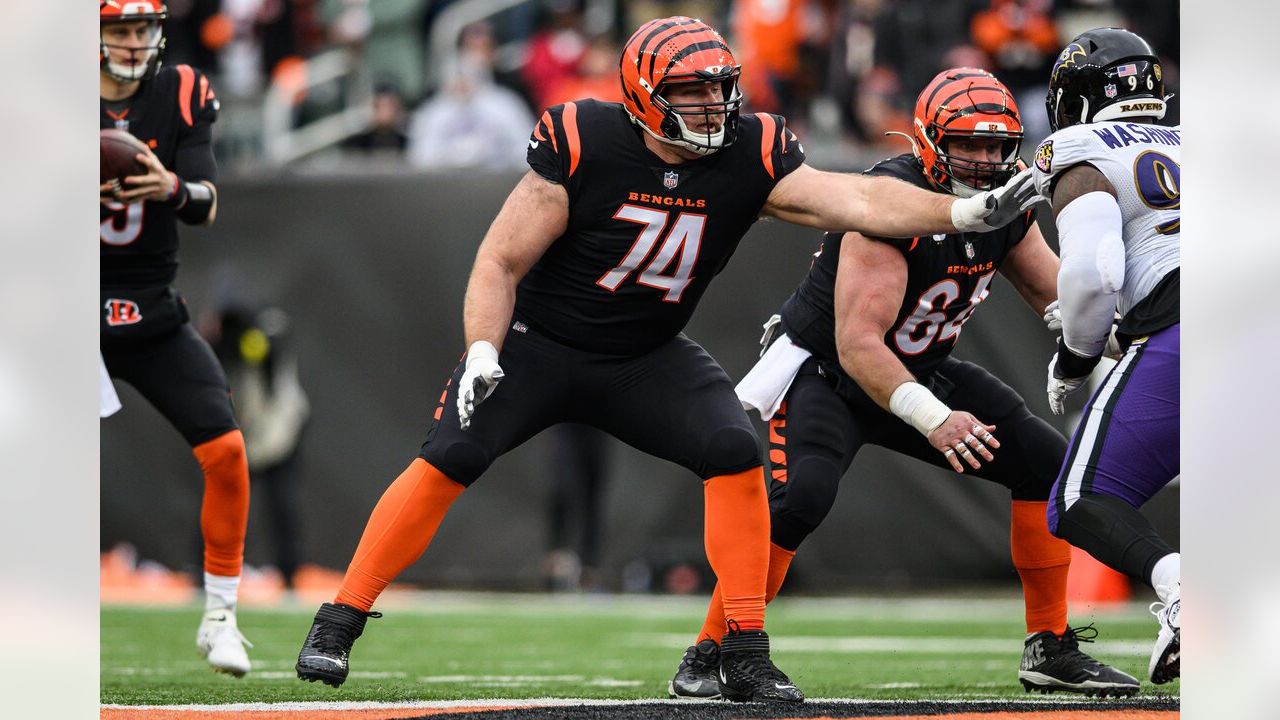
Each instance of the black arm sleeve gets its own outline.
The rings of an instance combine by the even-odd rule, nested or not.
[[[212,145],[212,125],[216,120],[220,104],[204,76],[196,71],[191,87],[191,96],[178,99],[184,109],[184,118],[190,123],[181,127],[175,152],[172,170],[180,180],[178,191],[170,201],[178,219],[187,224],[200,224],[208,221],[216,202],[216,192],[212,187],[217,171]]]
[[[187,224],[201,224],[208,220],[216,200],[216,192],[204,183],[211,185],[216,175],[216,163],[212,150],[210,124],[196,124],[180,142],[176,150],[173,170],[178,176],[180,181],[178,190],[171,202],[179,220]]]

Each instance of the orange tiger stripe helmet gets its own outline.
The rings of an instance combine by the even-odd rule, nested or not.
[[[962,197],[968,197],[988,189],[1002,185],[1017,171],[1023,128],[1014,98],[1005,86],[989,72],[977,68],[959,67],[941,71],[918,96],[914,114],[912,143],[914,151],[923,164],[926,177],[937,187]],[[955,157],[947,152],[949,142],[961,138],[994,138],[1001,141],[1000,161],[990,162]],[[974,181],[968,182],[957,178],[957,170]]]
[[[158,69],[165,45],[162,24],[167,14],[167,8],[161,0],[100,0],[100,69],[115,79],[125,82],[130,82],[143,79]],[[122,46],[109,44],[101,34],[108,24],[142,21],[148,22],[148,39],[146,45],[140,48],[126,48]],[[108,50],[112,48],[126,53],[131,57],[137,52],[139,62],[132,64],[113,62]]]
[[[741,68],[721,35],[701,20],[679,15],[646,22],[634,33],[624,46],[620,61],[620,71],[625,107],[634,122],[656,139],[705,155],[729,145],[736,139],[739,113],[743,100],[738,84]],[[664,95],[674,85],[718,82],[722,98],[719,102],[674,104]],[[701,115],[706,131],[692,131],[685,119]]]

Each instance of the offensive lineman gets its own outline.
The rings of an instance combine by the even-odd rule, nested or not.
[[[875,444],[938,466],[1000,483],[1012,493],[1010,549],[1024,588],[1026,633],[1019,679],[1027,690],[1062,690],[1097,695],[1132,695],[1140,687],[1137,680],[1080,652],[1079,640],[1091,641],[1092,635],[1068,626],[1066,592],[1070,555],[1068,544],[1051,536],[1045,520],[1046,502],[1066,449],[1066,440],[1046,422],[1032,414],[1019,394],[981,367],[951,357],[965,323],[987,297],[994,274],[1001,271],[1038,315],[1055,299],[1058,262],[1029,214],[1010,225],[988,232],[889,239],[853,232],[828,234],[806,278],[782,307],[781,334],[737,388],[740,400],[770,423],[771,541],[766,602],[777,594],[800,543],[820,525],[835,501],[839,482],[864,444]],[[1016,171],[1023,127],[1011,93],[989,72],[972,68],[951,68],[940,73],[920,92],[914,114],[912,152],[879,163],[866,174],[899,178],[925,189],[966,197],[997,186]],[[687,650],[668,692],[677,697],[714,697],[720,694],[716,674],[724,622],[716,589],[699,639]],[[947,442],[958,433],[966,442]]]
[[[727,632],[722,641],[722,688],[729,699],[801,702],[804,696],[771,661],[764,625],[764,589],[768,560],[768,506],[757,438],[726,374],[703,349],[680,332],[710,281],[724,267],[743,235],[761,214],[815,227],[862,229],[890,236],[998,227],[1022,215],[1023,175],[992,192],[957,201],[892,180],[820,172],[805,166],[803,149],[780,116],[740,115],[739,66],[719,34],[699,20],[674,16],[645,23],[627,42],[620,61],[624,105],[584,100],[553,107],[543,114],[529,141],[529,171],[509,196],[478,250],[465,300],[464,323],[469,350],[447,385],[419,456],[392,484],[375,507],[334,603],[323,604],[298,656],[298,677],[339,686],[348,675],[348,655],[382,589],[424,551],[452,502],[499,456],[554,423],[577,422],[601,428],[632,446],[690,469],[704,480],[706,554],[722,585]]]

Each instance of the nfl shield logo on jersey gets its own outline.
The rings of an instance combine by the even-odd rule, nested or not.
[[[1117,88],[1115,84],[1108,84],[1104,86],[1104,92],[1107,98],[1115,98],[1117,95]]]
[[[966,241],[965,246],[965,253],[968,259],[971,261],[975,258],[976,252],[973,243],[970,241]]]
[[[677,187],[679,180],[679,176],[677,172],[673,171],[665,171],[663,178],[663,183],[665,188],[670,189]]]

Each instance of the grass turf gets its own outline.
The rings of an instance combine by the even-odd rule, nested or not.
[[[387,616],[371,622],[352,653],[352,675],[340,690],[297,680],[292,667],[315,608],[296,604],[273,609],[242,608],[239,626],[252,643],[253,672],[241,681],[212,673],[193,648],[199,608],[107,606],[101,610],[101,702],[130,705],[332,700],[385,701],[557,697],[636,699],[662,697],[682,653],[701,625],[705,601],[693,598],[463,594],[432,593],[403,598],[382,608]],[[813,600],[784,598],[769,607],[769,625],[775,661],[810,698],[930,699],[1027,697],[1015,678],[1024,636],[1019,599],[1007,596],[972,599],[875,598]],[[1141,606],[1131,605],[1093,615],[1074,611],[1072,624],[1097,623],[1100,643],[1081,645],[1086,652],[1142,679],[1157,625]],[[1144,682],[1141,695],[1177,695],[1180,683],[1156,687]]]

